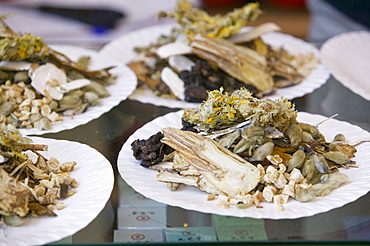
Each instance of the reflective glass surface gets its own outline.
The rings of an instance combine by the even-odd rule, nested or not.
[[[349,242],[369,241],[370,217],[369,194],[362,197],[351,203],[327,212],[304,218],[275,220],[265,219],[236,218],[202,213],[165,205],[150,200],[137,193],[122,180],[117,170],[117,156],[123,144],[132,133],[143,125],[159,116],[179,110],[159,107],[130,100],[125,100],[108,112],[97,119],[74,129],[52,134],[46,134],[41,137],[72,140],[87,144],[101,152],[111,163],[116,175],[115,186],[110,199],[106,206],[96,219],[85,228],[71,237],[64,239],[59,243],[87,244],[100,243],[113,243],[122,244],[135,242],[140,243],[169,243],[180,242],[184,243],[209,242],[219,243],[242,242],[257,243],[268,242],[272,243],[293,242],[304,244],[313,241],[317,243],[322,243],[331,241],[344,243]],[[326,84],[309,95],[292,100],[298,110],[326,116],[337,114],[336,119],[345,121],[370,131],[370,117],[367,112],[370,107],[370,103],[346,88],[340,83],[331,77]],[[149,216],[153,220],[138,225],[138,221],[146,221]]]

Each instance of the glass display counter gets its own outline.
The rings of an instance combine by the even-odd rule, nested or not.
[[[158,245],[178,243],[189,244],[197,243],[202,244],[228,244],[247,243],[251,244],[266,243],[279,245],[296,244],[306,245],[311,244],[365,244],[370,242],[369,229],[370,231],[370,194],[361,197],[353,202],[332,210],[312,216],[295,219],[283,219],[279,220],[265,219],[240,218],[189,211],[157,202],[147,198],[136,192],[122,180],[117,170],[117,157],[122,146],[130,135],[137,129],[157,117],[179,110],[145,104],[131,100],[125,100],[109,112],[85,125],[79,126],[73,129],[55,133],[41,135],[46,138],[63,139],[84,143],[96,149],[106,157],[111,163],[115,173],[115,185],[109,201],[99,215],[85,228],[71,236],[53,244],[124,244],[137,243]],[[309,95],[292,100],[297,110],[327,116],[338,114],[337,119],[359,126],[366,131],[370,131],[370,115],[366,113],[370,107],[370,102],[355,94],[331,77],[326,84]]]
[[[370,197],[368,193],[354,201],[338,208],[311,216],[295,219],[259,219],[224,216],[183,209],[157,202],[145,197],[137,192],[122,179],[117,168],[117,158],[122,146],[134,132],[148,122],[160,116],[180,110],[141,103],[133,100],[127,99],[100,117],[70,130],[66,130],[56,133],[46,133],[40,137],[74,141],[86,144],[97,150],[107,158],[111,164],[115,175],[114,187],[109,200],[95,219],[84,228],[73,235],[47,245],[128,245],[134,244],[157,245],[189,244],[208,245],[233,245],[242,244],[255,245],[259,244],[286,245],[370,245]],[[318,114],[328,117],[338,114],[335,118],[360,127],[366,131],[370,131],[370,115],[367,111],[370,107],[370,102],[353,92],[331,77],[325,84],[308,95],[292,100],[297,110],[314,114]],[[265,15],[277,20],[282,20],[283,29],[290,26],[299,27],[298,34],[306,30],[290,18],[286,18],[287,12],[277,15]],[[120,31],[129,31],[148,24],[146,18],[143,22],[127,21],[127,28]],[[58,37],[52,37],[59,45],[61,37],[71,39],[70,34],[65,35],[58,29]],[[294,18],[306,25],[307,14],[299,13]],[[75,27],[65,29],[72,30],[82,36],[82,31]],[[146,16],[140,4],[140,16]],[[100,36],[92,40],[100,44]],[[25,32],[29,32],[28,28],[24,27],[19,29]],[[20,26],[23,27],[27,21],[22,21]],[[221,12],[217,7],[213,12]],[[44,28],[48,31],[54,28]],[[89,207],[85,208],[87,214]],[[83,45],[79,40],[78,45]],[[147,6],[146,10],[152,9]]]

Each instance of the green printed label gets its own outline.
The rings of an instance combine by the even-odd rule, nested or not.
[[[187,242],[206,241],[217,241],[216,232],[215,234],[214,228],[210,227],[183,227],[179,228],[166,228],[165,231],[166,238],[168,242]]]
[[[226,226],[220,226],[216,227],[216,231],[218,239],[218,241],[252,241],[267,240],[267,236],[263,225],[230,225]]]

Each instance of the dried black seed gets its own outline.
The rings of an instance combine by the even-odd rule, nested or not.
[[[243,87],[247,88],[253,94],[257,93],[257,90],[253,86],[247,85],[223,72],[222,70],[213,68],[209,62],[200,58],[195,61],[195,65],[192,67],[191,71],[181,71],[178,76],[184,81],[185,87],[185,100],[189,102],[202,102],[208,97],[207,91],[218,90],[223,87],[225,91],[231,93],[234,91]]]
[[[141,164],[140,165],[147,167],[158,163],[162,161],[164,156],[165,155],[170,153],[174,150],[160,141],[163,137],[163,132],[159,132],[144,140],[138,140],[140,139],[135,140],[131,145],[133,152],[133,156],[138,160],[142,160]]]

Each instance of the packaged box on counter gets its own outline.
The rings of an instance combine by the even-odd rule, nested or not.
[[[215,229],[218,239],[218,241],[250,241],[267,240],[267,235],[265,230],[264,221],[263,219],[245,218],[234,217],[230,216],[212,215],[212,225]]]
[[[215,227],[216,232],[218,240],[219,241],[260,241],[267,240],[267,235],[265,229],[263,225],[229,225],[227,226],[221,226]]]
[[[130,186],[121,178],[120,177],[118,182],[119,188],[119,206],[127,206],[158,207],[165,207],[166,205],[167,204],[160,203],[148,198],[137,192]]]
[[[159,242],[164,242],[163,229],[123,229],[121,230],[115,230],[114,233],[114,243],[142,243]]]
[[[198,242],[205,241],[217,241],[217,239],[215,231],[213,227],[176,227],[174,228],[166,228],[165,230],[165,234],[167,242]]]
[[[137,228],[166,228],[166,207],[136,207],[130,206],[132,207],[119,207],[117,211],[117,217],[118,229]]]

